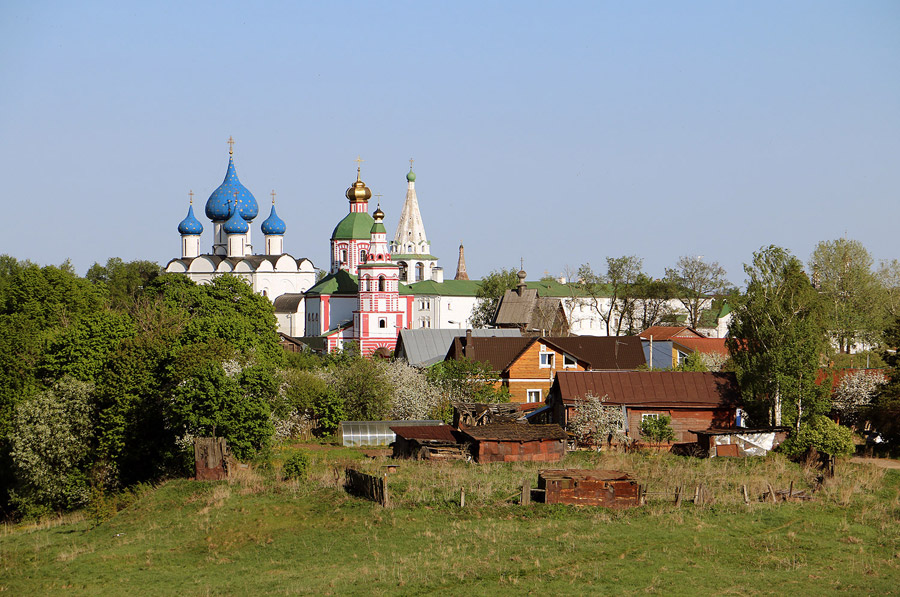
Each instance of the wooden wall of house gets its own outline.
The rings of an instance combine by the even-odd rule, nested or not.
[[[509,388],[511,402],[527,403],[527,391],[531,389],[540,389],[542,393],[542,402],[546,401],[547,396],[557,371],[585,371],[583,364],[577,362],[575,368],[563,369],[563,354],[543,345],[539,340],[529,346],[527,350],[514,362],[504,374],[504,382]],[[540,367],[540,354],[542,350],[546,352],[554,352],[553,367],[545,368]]]
[[[640,427],[643,414],[652,413],[671,416],[671,425],[675,434],[675,443],[690,442],[698,442],[697,434],[689,433],[689,429],[704,430],[712,428],[730,428],[735,426],[735,414],[734,409],[699,408],[681,409],[670,408],[666,409],[640,408],[628,408],[628,432],[630,437],[640,440]]]

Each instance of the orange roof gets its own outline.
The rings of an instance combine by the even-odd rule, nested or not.
[[[724,356],[729,356],[729,352],[726,346],[724,338],[687,338],[679,337],[672,339],[673,343],[683,346],[695,352],[699,352],[705,354],[720,354]]]
[[[706,338],[703,334],[692,328],[684,326],[651,326],[638,335],[642,338],[648,339],[652,336],[654,340],[663,341],[668,340],[674,337],[683,338],[687,337]]]

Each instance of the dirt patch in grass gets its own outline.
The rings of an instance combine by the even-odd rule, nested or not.
[[[900,460],[885,458],[854,457],[853,457],[849,461],[857,464],[870,464],[882,468],[900,470]]]

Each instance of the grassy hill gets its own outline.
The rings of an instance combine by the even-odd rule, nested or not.
[[[389,482],[395,505],[388,509],[346,495],[340,487],[341,470],[347,465],[379,472],[388,461],[349,450],[315,450],[310,481],[302,484],[280,481],[277,474],[245,471],[226,482],[196,482],[179,478],[139,492],[125,508],[99,525],[87,511],[37,524],[7,525],[0,536],[0,591],[15,595],[34,594],[112,595],[381,594],[520,594],[524,592],[693,595],[705,593],[773,594],[894,593],[900,584],[900,472],[844,463],[837,480],[827,482],[810,504],[743,504],[739,488],[744,483],[756,497],[769,481],[779,489],[794,480],[795,489],[809,488],[816,474],[778,458],[693,460],[669,456],[572,454],[564,466],[631,470],[652,491],[647,507],[626,511],[516,504],[517,488],[523,478],[536,479],[537,466],[528,464],[488,465],[404,462]],[[712,505],[675,507],[664,492],[702,482],[714,499]],[[467,508],[458,506],[459,489],[466,487]]]

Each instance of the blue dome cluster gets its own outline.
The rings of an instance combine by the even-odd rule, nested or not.
[[[262,223],[261,230],[264,235],[284,235],[286,230],[286,224],[277,214],[273,203],[270,216]]]
[[[224,181],[210,196],[205,207],[205,214],[214,222],[222,222],[230,219],[232,204],[236,198],[241,217],[247,221],[251,221],[258,215],[259,209],[256,200],[250,191],[242,185],[237,176],[232,157],[230,155],[228,167]]]
[[[203,227],[200,221],[199,222],[194,215],[192,204],[189,208],[187,215],[184,220],[182,220],[178,226],[178,232],[183,235],[200,235],[203,231]]]

